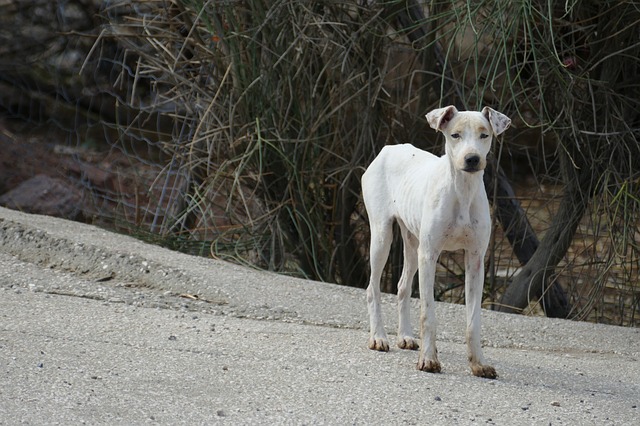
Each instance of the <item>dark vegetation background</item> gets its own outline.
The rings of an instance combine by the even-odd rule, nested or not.
[[[269,270],[360,287],[368,282],[368,227],[360,196],[360,175],[384,144],[409,143],[439,153],[441,142],[422,117],[433,108],[454,103],[459,109],[479,109],[486,104],[512,117],[513,127],[497,142],[485,182],[494,210],[494,233],[487,262],[485,305],[498,309],[636,326],[639,322],[640,188],[640,2],[587,0],[566,1],[333,1],[255,0],[199,1],[1,0],[0,5],[0,204],[18,209],[56,215],[109,227],[179,250],[221,258]],[[438,300],[463,302],[463,273],[460,253],[441,256],[436,293]],[[402,264],[400,240],[393,247],[384,288],[392,292]]]

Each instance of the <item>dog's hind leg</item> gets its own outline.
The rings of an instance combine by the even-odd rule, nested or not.
[[[381,351],[389,351],[389,345],[382,318],[381,307],[380,282],[381,278],[388,256],[392,239],[392,220],[388,220],[384,222],[378,222],[371,220],[370,225],[371,230],[370,261],[371,268],[369,284],[367,290],[367,296],[368,308],[370,319],[370,336],[368,344],[370,349]]]
[[[418,246],[418,241],[416,237],[409,232],[404,224],[399,223],[403,240],[403,251],[404,257],[402,273],[398,283],[398,310],[399,320],[398,325],[397,344],[399,348],[404,349],[417,350],[419,347],[418,341],[414,338],[412,328],[410,317],[410,304],[413,279],[418,268],[417,250]]]

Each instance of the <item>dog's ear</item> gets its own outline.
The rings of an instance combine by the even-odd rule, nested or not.
[[[489,122],[495,135],[499,135],[505,131],[511,124],[511,120],[505,115],[489,107],[485,107],[482,109],[482,113]]]
[[[444,129],[454,116],[458,112],[455,106],[447,106],[447,107],[436,109],[430,112],[425,116],[430,126],[437,131]]]

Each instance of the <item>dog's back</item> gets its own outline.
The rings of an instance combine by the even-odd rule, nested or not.
[[[362,181],[363,200],[370,220],[385,222],[395,219],[401,219],[413,233],[418,229],[419,223],[423,209],[418,204],[431,199],[424,196],[425,188],[437,186],[437,182],[433,180],[434,172],[433,168],[442,167],[438,162],[439,157],[428,152],[419,149],[410,144],[386,145],[363,174]]]

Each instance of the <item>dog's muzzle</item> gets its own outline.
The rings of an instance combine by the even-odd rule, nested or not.
[[[481,170],[480,166],[481,162],[481,157],[475,154],[469,154],[465,156],[464,161],[464,168],[463,170],[471,173],[476,172]]]

